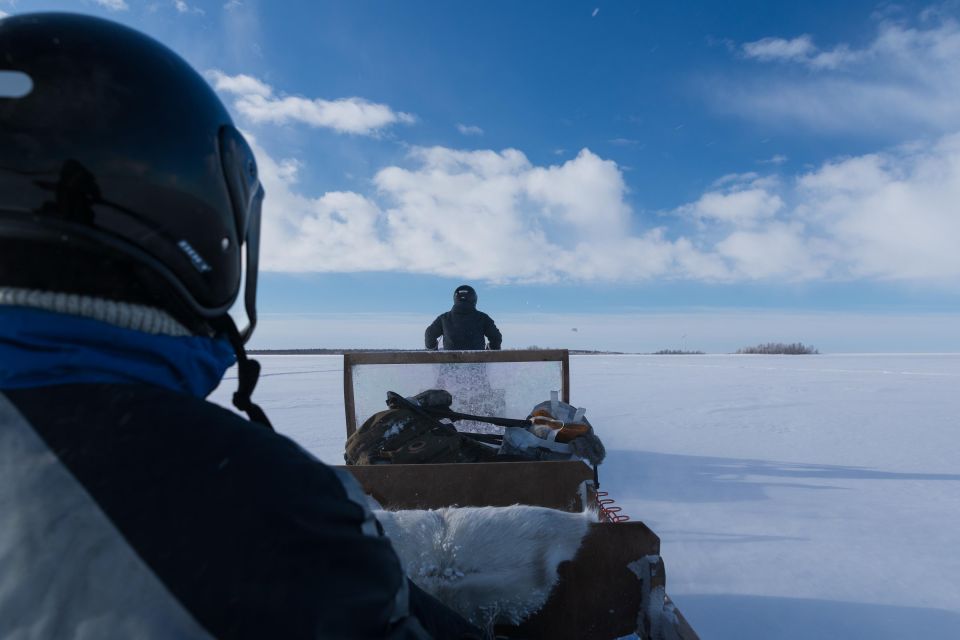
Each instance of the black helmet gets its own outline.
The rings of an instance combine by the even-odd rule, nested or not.
[[[453,298],[455,303],[465,303],[474,306],[477,304],[478,298],[476,291],[469,285],[460,285],[454,292]]]
[[[255,299],[262,192],[252,152],[209,84],[175,53],[149,37],[119,24],[88,16],[47,12],[0,19],[0,258],[15,256],[28,262],[16,268],[0,261],[0,285],[46,284],[45,289],[118,297],[106,288],[121,286],[122,294],[162,306],[188,324],[214,324],[225,317],[240,292],[245,243],[246,277],[244,300],[250,324],[242,336],[248,339],[256,320]]]
[[[21,15],[0,20],[0,284],[93,295],[162,307],[192,328],[227,334],[237,352],[239,389],[233,403],[267,427],[270,421],[250,399],[259,373],[259,364],[247,358],[243,346],[254,326],[262,190],[252,152],[208,83],[174,52],[141,33],[109,21],[81,15],[50,13]],[[244,301],[250,325],[239,332],[227,313],[240,292],[244,257],[246,261]]]

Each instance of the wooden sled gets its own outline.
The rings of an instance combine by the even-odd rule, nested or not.
[[[556,638],[610,640],[634,634],[645,640],[697,640],[697,635],[665,593],[665,571],[658,537],[642,521],[592,523],[574,559],[559,566],[559,579],[543,608],[516,627],[497,627],[498,635],[520,638]],[[594,470],[580,460],[549,462],[529,462],[348,466],[342,467],[354,475],[366,491],[386,509],[433,509],[451,506],[504,506],[523,504],[574,512],[597,507]],[[526,410],[558,388],[566,402],[569,397],[569,361],[567,351],[534,350],[489,352],[390,352],[352,353],[344,356],[345,403],[348,435],[358,427],[355,399],[376,393],[360,386],[383,383],[383,377],[357,371],[362,367],[480,363],[544,363],[552,369],[543,375],[548,379],[556,369],[555,386],[535,390]],[[412,396],[423,388],[383,389],[380,394],[381,404],[388,390]],[[410,385],[423,384],[402,376]]]

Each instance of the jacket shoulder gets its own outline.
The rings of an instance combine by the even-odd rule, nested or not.
[[[181,603],[215,636],[304,637],[322,628],[329,637],[371,637],[385,629],[403,575],[387,540],[363,535],[366,515],[362,506],[350,500],[338,475],[291,440],[210,402],[149,385],[66,385],[5,393],[55,456],[92,497],[129,544]],[[332,561],[334,556],[355,558],[351,566]]]

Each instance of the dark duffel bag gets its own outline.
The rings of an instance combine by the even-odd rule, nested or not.
[[[347,440],[344,458],[348,465],[478,462],[495,459],[497,450],[481,444],[459,433],[454,426],[406,408],[384,410],[373,415]]]

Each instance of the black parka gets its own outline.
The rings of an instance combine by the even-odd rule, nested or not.
[[[488,340],[490,349],[497,350],[501,349],[502,335],[491,317],[476,309],[476,303],[468,301],[456,301],[451,310],[440,315],[427,328],[425,334],[425,348],[437,350],[437,340],[443,336],[443,350],[484,350]]]

